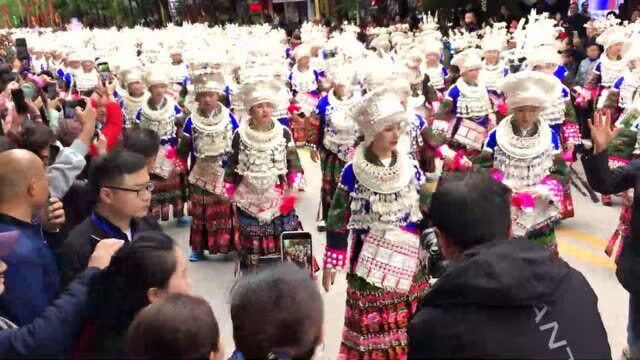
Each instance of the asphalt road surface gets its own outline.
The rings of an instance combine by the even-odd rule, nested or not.
[[[583,273],[599,297],[599,307],[608,335],[614,358],[619,358],[622,350],[626,343],[626,331],[628,308],[628,294],[619,284],[615,276],[615,266],[613,260],[605,255],[603,250],[617,223],[621,207],[620,199],[614,199],[614,207],[606,207],[600,204],[595,204],[587,197],[583,197],[574,188],[573,193],[576,216],[572,219],[564,221],[558,229],[560,255],[571,265]],[[208,300],[212,306],[219,323],[226,354],[230,355],[234,348],[228,301],[229,291],[235,280],[234,274],[235,264],[233,255],[207,256],[206,260],[188,265],[194,292]],[[305,192],[301,193],[296,209],[306,231],[312,231],[315,255],[320,259],[325,245],[324,235],[316,232],[316,216],[319,202],[320,176],[319,164],[312,163],[307,150],[300,150],[307,183]],[[335,359],[339,348],[343,320],[346,282],[342,273],[338,278],[331,292],[327,293],[322,290],[325,308],[325,342],[321,349],[320,358]],[[171,221],[164,224],[165,230],[171,235],[188,251],[189,228],[177,226],[175,222]],[[581,167],[579,163],[573,166],[581,173]]]

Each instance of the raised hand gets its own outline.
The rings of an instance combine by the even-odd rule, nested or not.
[[[618,129],[613,130],[611,126],[611,110],[601,110],[603,111],[596,112],[593,119],[588,119],[588,124],[591,132],[591,136],[594,147],[594,154],[596,154],[606,150],[616,136]]]

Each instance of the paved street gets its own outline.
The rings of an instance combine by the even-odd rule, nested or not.
[[[617,198],[614,207],[608,208],[601,205],[592,203],[590,199],[582,196],[574,189],[573,194],[576,211],[576,217],[563,223],[558,231],[560,255],[574,267],[583,273],[599,297],[599,306],[608,334],[614,358],[619,358],[620,353],[626,342],[626,332],[628,296],[615,277],[613,261],[604,254],[603,249],[616,224],[620,210],[620,202]],[[227,355],[233,351],[232,329],[228,311],[228,298],[229,290],[234,282],[234,261],[232,256],[209,256],[206,261],[191,264],[189,270],[195,292],[205,298],[211,303],[221,328],[222,336]],[[325,242],[324,235],[315,232],[315,220],[319,199],[320,174],[318,165],[312,163],[306,150],[300,151],[305,169],[307,182],[306,192],[302,193],[297,209],[305,228],[313,233],[315,253],[320,259]],[[343,274],[336,282],[335,288],[328,294],[323,294],[325,305],[325,335],[324,358],[335,359],[338,351],[344,311],[345,289],[346,285]],[[166,230],[188,251],[189,227],[176,227],[174,222],[166,223]]]

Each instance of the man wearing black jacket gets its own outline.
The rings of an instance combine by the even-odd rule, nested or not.
[[[625,166],[610,170],[608,163],[608,148],[615,136],[615,131],[611,130],[611,113],[607,112],[603,115],[597,112],[593,121],[589,120],[589,126],[593,143],[593,152],[582,157],[583,166],[590,186],[596,191],[605,195],[621,193],[629,189],[634,189],[634,197],[632,205],[632,212],[630,232],[623,240],[622,249],[618,261],[616,274],[620,283],[629,293],[629,308],[627,332],[628,349],[625,349],[625,357],[636,359],[640,357],[640,220],[640,202],[638,198],[640,194],[640,161],[634,161]]]
[[[147,231],[161,231],[160,227],[153,217],[147,215],[151,197],[152,186],[146,166],[145,158],[141,155],[124,149],[117,149],[93,162],[89,174],[88,186],[90,195],[95,204],[94,209],[90,216],[72,230],[69,234],[59,254],[59,267],[63,283],[67,284],[85,268],[90,255],[98,242],[105,238],[113,238],[123,240],[127,243],[132,240],[136,233]]]
[[[408,327],[408,358],[413,359],[474,358],[601,359],[611,358],[609,343],[597,306],[597,296],[581,274],[543,247],[527,240],[510,240],[510,189],[485,174],[455,175],[443,182],[433,196],[430,213],[443,254],[452,264],[425,296],[420,309]]]
[[[57,358],[66,355],[78,337],[86,317],[88,286],[94,275],[109,264],[112,256],[122,245],[124,241],[109,239],[101,242],[96,248],[89,260],[88,266],[52,304],[46,308],[44,312],[31,322],[19,328],[0,314],[0,358],[7,359],[24,358],[28,359],[39,358]],[[5,232],[0,234],[0,257],[6,256],[14,251],[20,238],[18,232]],[[7,265],[0,260],[0,275],[6,271]],[[0,295],[5,291],[4,283],[0,280]]]

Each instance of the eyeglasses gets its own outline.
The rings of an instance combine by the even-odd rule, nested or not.
[[[155,188],[155,184],[153,182],[149,182],[144,188],[140,189],[132,189],[113,186],[104,186],[104,188],[119,190],[131,192],[135,192],[138,197],[143,197],[143,193],[144,195],[146,191],[147,192],[151,193]]]

